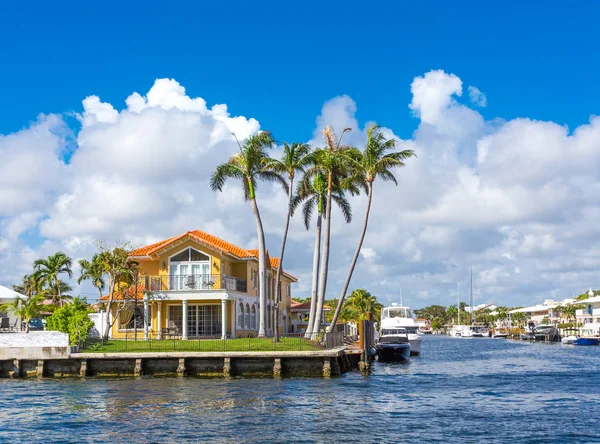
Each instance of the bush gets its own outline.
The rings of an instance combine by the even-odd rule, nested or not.
[[[562,323],[558,325],[559,330],[560,329],[573,328],[574,326],[574,324],[572,323]]]
[[[54,330],[69,334],[69,340],[71,344],[77,344],[79,340],[83,340],[87,339],[89,331],[94,325],[88,315],[91,311],[85,300],[80,298],[75,298],[73,302],[55,310],[53,314],[47,319],[46,326],[47,330]]]

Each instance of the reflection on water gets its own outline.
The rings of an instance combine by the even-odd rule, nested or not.
[[[555,344],[531,344],[502,340],[435,337],[424,338],[422,357],[412,358],[409,364],[374,364],[373,374],[367,378],[354,373],[335,379],[213,379],[167,378],[60,380],[0,380],[0,441],[21,442],[55,441],[172,442],[212,441],[238,442],[331,441],[520,442],[600,442],[600,347],[567,347]]]

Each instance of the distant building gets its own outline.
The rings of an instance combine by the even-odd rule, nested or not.
[[[291,321],[291,333],[304,333],[307,329],[310,311],[310,306],[311,302],[309,301],[301,303],[292,299],[290,311],[291,315],[290,319]],[[323,315],[321,321],[321,326],[325,327],[328,325],[325,320],[325,312],[331,311],[330,307],[325,305],[323,311]]]

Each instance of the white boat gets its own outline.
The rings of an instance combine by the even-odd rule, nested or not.
[[[410,345],[410,353],[414,355],[416,354],[420,354],[422,339],[412,313],[409,307],[401,306],[397,304],[392,304],[392,306],[383,308],[381,314],[381,320],[380,325],[381,331],[385,330],[401,328],[406,329],[407,334]]]
[[[508,338],[509,334],[509,330],[506,328],[497,328],[493,330],[492,338],[497,338],[504,339]]]
[[[461,337],[462,335],[463,327],[465,327],[466,326],[459,325],[455,325],[450,329],[449,334],[454,337]]]
[[[572,345],[576,340],[580,338],[579,330],[574,328],[565,331],[566,336],[562,337],[561,340],[561,344],[565,344]]]
[[[464,327],[461,333],[461,337],[474,337],[474,332],[471,326],[465,326]]]

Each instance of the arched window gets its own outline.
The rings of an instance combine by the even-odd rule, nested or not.
[[[244,324],[246,329],[249,329],[250,327],[250,309],[249,304],[246,304],[245,318],[245,322]]]
[[[254,304],[252,307],[251,314],[250,325],[251,329],[256,329],[256,307]]]
[[[240,302],[238,309],[237,324],[238,328],[243,329],[244,327],[244,305],[241,303]]]

